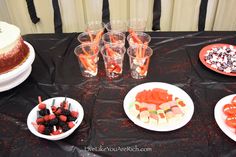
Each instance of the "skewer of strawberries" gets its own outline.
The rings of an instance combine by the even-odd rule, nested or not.
[[[39,107],[39,111],[44,110],[46,109],[50,111],[49,113],[45,113],[45,115],[39,115],[39,113],[36,120],[36,124],[35,122],[32,122],[32,124],[38,132],[47,135],[57,135],[62,133],[65,132],[71,128],[73,128],[76,122],[77,118],[79,114],[77,111],[70,111],[70,107],[71,105],[66,101],[66,97],[65,99],[63,102],[62,101],[58,107],[55,106],[55,103],[55,98],[53,101],[51,107],[47,108],[47,105],[43,103],[42,102],[40,95],[38,98],[39,102],[38,109]],[[57,108],[53,110],[51,110],[55,107]]]

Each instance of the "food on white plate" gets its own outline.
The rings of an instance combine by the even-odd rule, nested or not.
[[[155,88],[148,90],[144,90],[137,93],[135,98],[135,102],[130,103],[129,111],[131,115],[138,119],[144,123],[155,126],[165,125],[169,123],[173,123],[173,124],[177,121],[181,120],[181,119],[188,111],[187,107],[183,100],[168,93],[168,91],[160,88]]]
[[[234,96],[230,103],[228,103],[224,105],[222,110],[226,117],[225,121],[226,125],[230,127],[231,128],[235,129],[236,132],[236,96]]]
[[[24,42],[22,38],[20,33],[20,29],[16,26],[9,24],[5,22],[0,21],[0,74],[6,73],[14,69],[25,61],[29,55],[29,48]]]
[[[225,45],[226,46],[216,47],[212,47],[211,49],[207,50],[206,54],[204,55],[204,59],[207,64],[208,64],[213,68],[226,73],[236,73],[236,48],[232,45],[227,46]]]

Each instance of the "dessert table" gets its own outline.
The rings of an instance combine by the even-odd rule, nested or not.
[[[105,72],[103,62],[101,56],[98,65],[99,69],[97,77],[91,78],[82,78],[78,63],[73,51],[75,47],[79,44],[77,40],[78,33],[62,34],[31,34],[23,36],[24,40],[28,42],[34,47],[36,55],[30,76],[20,85],[10,90],[0,93],[0,157],[18,157],[45,156],[49,157],[102,156],[115,156],[119,157],[132,156],[155,156],[168,157],[173,156],[177,157],[188,156],[194,157],[225,156],[230,157],[236,156],[236,148],[235,142],[225,135],[218,126],[214,118],[214,108],[217,102],[224,96],[236,93],[236,78],[232,76],[228,76],[217,73],[209,69],[202,64],[199,59],[199,51],[205,46],[214,43],[221,43],[236,44],[236,32],[152,32],[150,45],[154,52],[150,64],[148,75],[145,79],[137,80],[131,78],[129,71],[129,66],[128,55],[125,53],[123,75],[121,78],[113,80],[107,78]],[[123,100],[127,93],[134,87],[145,82],[165,82],[178,86],[188,93],[194,103],[194,114],[189,123],[180,129],[168,132],[161,132],[149,131],[134,124],[126,115],[123,108]],[[37,96],[40,96],[44,99],[60,96],[64,96],[72,98],[80,102],[84,110],[84,118],[78,129],[71,135],[65,139],[57,141],[50,141],[36,137],[29,131],[26,123],[27,117],[32,108],[37,104]]]

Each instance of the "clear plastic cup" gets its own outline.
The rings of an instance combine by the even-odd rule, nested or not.
[[[109,44],[118,44],[122,46],[125,46],[125,34],[121,32],[108,32],[104,34],[102,38],[102,40],[104,45]]]
[[[104,26],[105,24],[100,21],[90,21],[92,22],[88,22],[86,25],[86,30],[85,28],[86,33],[88,33],[91,39],[91,35],[93,37],[93,41],[96,43],[99,43],[101,47],[101,39],[104,32]]]
[[[80,67],[80,71],[81,69],[82,76],[87,77],[93,77],[97,75],[98,69],[97,63],[99,59],[98,55],[99,53],[99,48],[97,44],[89,43],[91,44],[82,44],[76,47],[74,51],[75,54],[78,60]]]
[[[84,33],[80,33],[77,38],[78,41],[82,44],[86,44],[93,43],[98,44],[99,42],[100,41],[95,41],[95,39],[97,34],[94,32],[82,32]]]
[[[146,45],[150,45],[149,44],[151,40],[151,36],[146,33],[140,32],[133,32],[127,36],[127,40],[130,46],[133,46],[139,44],[137,45],[142,45],[142,44]]]
[[[105,67],[106,75],[108,78],[112,78],[111,79],[120,77],[122,74],[123,69],[123,65],[124,55],[126,51],[125,47],[122,46],[118,44],[109,44],[111,45],[106,45],[101,49],[101,53],[103,57]]]
[[[127,26],[127,22],[122,20],[113,20],[111,21],[106,24],[105,23],[105,27],[108,32],[113,32],[113,31],[117,32],[115,31],[120,32],[124,32],[122,33],[126,32],[128,27]]]
[[[130,19],[129,24],[129,29],[131,29],[135,31],[136,32],[144,32],[146,28],[146,26],[147,20],[145,19],[140,18],[136,18],[134,19]]]
[[[89,32],[93,32],[97,33],[102,31],[103,33],[105,24],[103,22],[99,21],[90,21],[92,22],[88,22],[86,25],[86,30],[84,31]]]
[[[138,46],[132,46],[127,49],[127,51],[129,58],[130,65],[131,77],[135,79],[141,79],[146,77],[148,72],[149,62],[150,64],[150,58],[152,55],[153,54],[153,50],[151,48],[146,45],[140,45]]]

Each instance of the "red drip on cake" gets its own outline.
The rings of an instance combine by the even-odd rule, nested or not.
[[[11,51],[6,53],[2,55],[0,55],[0,74],[5,73],[11,70],[20,65],[25,61],[29,54],[29,48],[24,42],[22,38],[20,38],[16,46]]]

